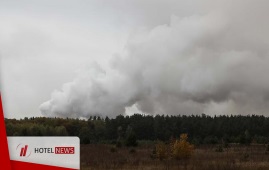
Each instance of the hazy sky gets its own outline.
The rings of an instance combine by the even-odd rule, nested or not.
[[[189,1],[177,0],[93,0],[89,1],[53,0],[32,0],[20,1],[0,0],[0,42],[1,90],[6,118],[22,118],[28,116],[88,117],[92,115],[114,116],[120,114],[136,112],[151,114],[199,114],[203,113],[211,115],[218,114],[269,114],[269,45],[269,0],[193,0]]]

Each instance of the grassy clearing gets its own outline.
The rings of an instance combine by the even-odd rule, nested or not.
[[[252,145],[248,146],[232,145],[228,148],[224,148],[222,152],[219,152],[215,149],[219,146],[215,145],[207,146],[201,146],[196,148],[192,156],[189,160],[176,160],[170,157],[164,160],[155,159],[152,155],[154,145],[145,145],[134,148],[116,148],[112,145],[100,144],[91,144],[87,145],[81,145],[81,170],[102,169],[130,169],[153,170],[160,170],[164,169],[169,170],[177,169],[192,170],[215,170],[269,170],[269,153],[266,149],[266,145]]]

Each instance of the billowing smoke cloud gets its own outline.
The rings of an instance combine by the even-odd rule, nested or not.
[[[114,116],[120,114],[124,114],[126,108],[134,105],[142,112],[152,114],[198,114],[202,113],[211,114],[266,114],[269,110],[269,81],[268,77],[269,67],[269,26],[268,19],[269,13],[267,9],[269,1],[238,1],[229,5],[219,4],[220,8],[216,8],[200,15],[192,15],[183,17],[171,16],[170,24],[160,25],[150,30],[144,29],[139,30],[129,39],[124,52],[114,57],[110,63],[110,67],[104,69],[96,63],[80,71],[77,76],[72,82],[64,84],[62,90],[57,90],[52,93],[51,99],[40,106],[41,113],[46,116],[75,117],[88,117],[92,115]]]

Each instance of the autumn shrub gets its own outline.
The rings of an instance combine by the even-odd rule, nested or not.
[[[156,145],[156,157],[161,160],[166,159],[168,156],[167,148],[164,142],[158,141],[158,143]]]
[[[187,140],[188,138],[187,134],[181,134],[180,137],[180,139],[175,140],[173,144],[170,144],[172,147],[171,151],[172,157],[179,160],[180,159],[189,159],[191,156],[194,150],[194,146],[190,144]]]

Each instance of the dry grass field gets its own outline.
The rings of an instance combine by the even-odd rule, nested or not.
[[[269,152],[266,151],[266,145],[255,145],[255,144],[248,146],[232,145],[228,148],[224,148],[222,152],[217,152],[216,150],[217,146],[204,146],[196,147],[192,156],[189,160],[178,160],[168,157],[167,159],[160,161],[159,159],[152,157],[152,153],[154,145],[141,145],[133,149],[124,147],[120,148],[116,148],[112,145],[98,144],[91,144],[87,145],[81,145],[81,170],[104,169],[119,169],[123,170],[128,169],[151,170],[172,170],[176,169],[191,170],[269,170]]]

